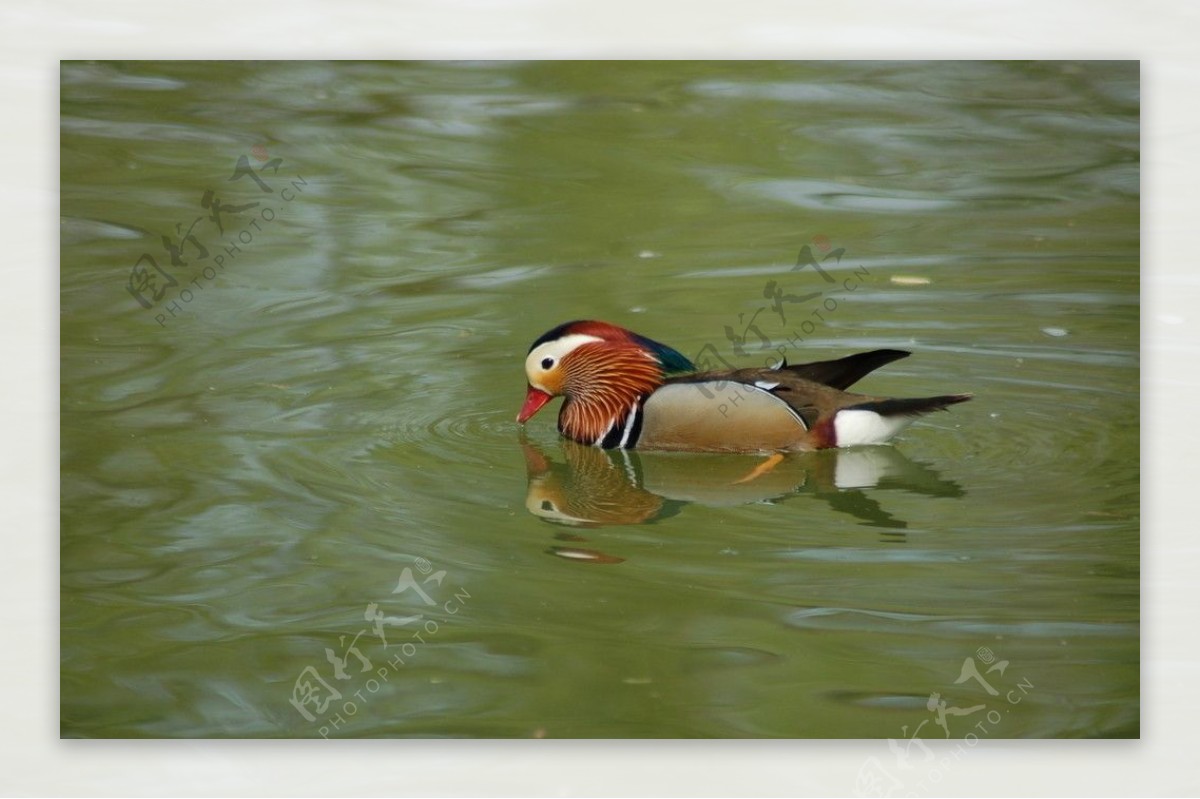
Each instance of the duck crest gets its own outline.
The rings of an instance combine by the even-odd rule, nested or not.
[[[529,352],[544,343],[562,338],[568,335],[587,335],[609,342],[635,344],[654,355],[662,364],[664,372],[668,374],[683,373],[695,371],[696,367],[691,360],[675,349],[662,343],[613,324],[595,320],[574,320],[557,326],[536,339],[530,347]]]
[[[574,350],[563,362],[568,374],[568,392],[559,414],[559,430],[565,436],[582,443],[606,447],[630,447],[636,442],[642,404],[648,395],[664,384],[664,367],[657,357],[632,342],[601,341],[585,343]]]

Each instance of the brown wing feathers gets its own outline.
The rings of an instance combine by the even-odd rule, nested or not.
[[[847,407],[857,410],[868,410],[873,411],[885,417],[905,415],[914,416],[937,410],[944,410],[950,405],[970,400],[974,395],[967,393],[924,398],[904,399],[886,399],[861,403]]]
[[[871,372],[889,363],[909,356],[911,352],[889,349],[882,349],[853,355],[838,359],[783,367],[783,370],[790,372],[803,379],[829,386],[841,390],[846,389]]]

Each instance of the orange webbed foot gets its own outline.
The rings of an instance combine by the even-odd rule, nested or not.
[[[745,476],[733,482],[733,485],[747,483],[772,471],[777,465],[783,461],[785,456],[779,452],[774,452],[765,461],[757,466]]]

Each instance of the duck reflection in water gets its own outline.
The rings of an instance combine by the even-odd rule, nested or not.
[[[528,484],[526,507],[530,513],[552,523],[581,528],[648,523],[679,513],[690,503],[713,507],[760,503],[771,504],[807,492],[863,525],[880,528],[885,542],[904,543],[907,522],[887,512],[867,490],[902,490],[933,497],[956,498],[965,495],[962,488],[927,465],[911,460],[891,446],[877,446],[787,454],[763,470],[763,459],[757,456],[671,453],[641,453],[624,450],[606,450],[561,439],[562,460],[552,460],[541,447],[523,438],[520,442],[527,468]],[[615,562],[621,559],[583,548],[555,547],[550,552],[561,557],[594,562]],[[560,534],[558,538],[576,542],[587,540],[577,535]]]

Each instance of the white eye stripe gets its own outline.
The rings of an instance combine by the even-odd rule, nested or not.
[[[543,389],[538,377],[558,365],[566,355],[585,343],[603,341],[598,337],[582,334],[570,334],[557,339],[546,342],[533,349],[527,357],[525,366],[530,385]],[[553,360],[548,368],[542,364],[548,359]]]
[[[569,334],[558,339],[544,343],[533,351],[540,352],[545,356],[551,356],[558,360],[584,343],[603,341],[598,337],[582,334]]]

